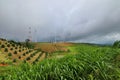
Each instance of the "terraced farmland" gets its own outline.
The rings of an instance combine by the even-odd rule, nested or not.
[[[45,51],[43,54],[43,51],[32,49],[30,49],[24,46],[17,43],[18,42],[8,41],[4,39],[0,39],[0,49],[3,54],[4,52],[4,55],[8,56],[10,60],[13,60],[11,61],[15,63],[13,64],[19,64],[21,62],[35,63],[40,61],[44,59],[46,57],[42,55],[46,55]]]

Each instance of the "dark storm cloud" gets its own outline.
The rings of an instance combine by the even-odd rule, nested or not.
[[[11,39],[24,40],[29,37],[28,31],[29,33],[29,27],[31,27],[32,31],[32,35],[34,42],[35,40],[44,41],[54,41],[55,39],[59,41],[61,40],[82,42],[91,42],[100,43],[111,42],[115,40],[120,39],[120,18],[119,13],[120,15],[120,1],[118,0],[0,0],[0,35],[1,37],[5,37]]]

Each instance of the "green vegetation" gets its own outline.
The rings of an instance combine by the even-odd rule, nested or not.
[[[31,59],[32,58],[28,57],[26,59],[27,61]]]
[[[10,44],[7,44],[7,47],[10,47]]]
[[[13,62],[16,62],[18,60],[14,59],[13,58]]]
[[[10,48],[10,50],[13,50],[13,48]]]
[[[2,43],[1,48],[5,48],[5,44],[4,46]]]
[[[29,39],[26,39],[25,42],[25,46],[31,49],[35,47],[31,44],[31,43]]]
[[[10,57],[8,57],[0,51],[0,64],[11,64],[11,60],[8,58]]]
[[[15,47],[15,44],[12,43],[12,46]]]
[[[16,46],[15,49],[18,49]]]
[[[12,56],[12,54],[10,53],[8,53],[8,56]]]
[[[113,47],[116,48],[120,48],[120,40],[119,42],[118,40],[114,42]]]
[[[23,53],[23,56],[26,56],[26,53]]]
[[[21,59],[21,56],[17,57],[20,59]]]
[[[8,52],[8,48],[4,48],[6,49],[3,51]]]
[[[21,50],[18,51],[21,52]]]
[[[17,51],[14,51],[14,54],[17,54]]]
[[[35,64],[31,65],[25,62],[18,66],[12,66],[8,69],[9,71],[9,73],[4,74],[0,79],[11,80],[119,80],[120,78],[120,50],[119,48],[105,47],[101,47],[96,45],[80,44],[76,44],[73,46],[69,47],[70,52],[67,53],[70,53],[66,55],[62,58],[53,58],[47,59],[39,63]],[[30,60],[30,57],[27,57],[29,58],[25,60]],[[36,61],[38,60],[37,58]],[[35,61],[33,62],[35,63]]]

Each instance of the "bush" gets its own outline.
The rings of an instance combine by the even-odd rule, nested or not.
[[[10,40],[7,42],[15,44],[16,42],[14,40]]]
[[[10,44],[8,44],[7,47],[10,47]]]
[[[8,49],[6,47],[4,51],[7,52],[8,52]]]
[[[27,50],[26,54],[30,53],[28,52]]]
[[[114,42],[113,47],[116,48],[120,48],[120,40],[119,42],[118,40]]]
[[[18,60],[14,59],[13,58],[13,62],[16,62]]]
[[[32,64],[36,64],[35,60],[34,62],[33,60]]]
[[[17,42],[17,45],[23,46],[22,45],[20,42]]]
[[[21,59],[21,56],[17,57],[20,59]]]
[[[30,57],[33,57],[34,55],[35,54],[31,54]]]
[[[21,50],[24,51],[24,49]]]
[[[13,48],[10,48],[10,50],[13,50]]]
[[[23,53],[23,56],[26,56],[26,53]]]
[[[15,47],[15,44],[12,44],[13,47]]]
[[[9,44],[7,42],[4,44]]]
[[[16,46],[15,49],[18,49]]]
[[[1,45],[1,48],[5,48],[5,45]]]
[[[24,60],[23,63],[26,63],[26,60]]]
[[[27,57],[26,60],[30,60],[30,57]]]
[[[8,53],[8,56],[12,56],[12,54],[10,53]]]
[[[21,50],[18,51],[21,52]]]
[[[14,51],[14,54],[17,54],[17,51]]]

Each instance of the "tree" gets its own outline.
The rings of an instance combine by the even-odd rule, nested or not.
[[[7,52],[8,52],[8,49],[6,47],[4,51]]]
[[[120,41],[118,40],[114,42],[113,47],[116,48],[120,48]]]
[[[25,41],[26,45],[26,47],[30,47],[30,39],[26,39]]]
[[[35,47],[31,44],[30,43],[30,39],[26,39],[25,41],[26,45],[26,47],[30,48],[34,48]]]

